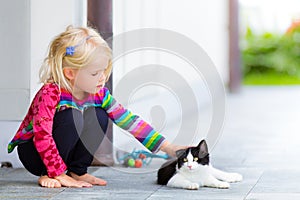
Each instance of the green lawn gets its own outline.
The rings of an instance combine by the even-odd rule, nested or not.
[[[300,77],[287,75],[288,74],[284,74],[268,73],[260,74],[256,73],[258,74],[248,74],[248,75],[244,77],[243,82],[244,85],[300,85]]]

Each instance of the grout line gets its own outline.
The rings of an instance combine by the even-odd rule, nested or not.
[[[61,194],[65,191],[66,191],[67,188],[65,188],[56,193],[53,193],[55,194],[48,199],[51,200],[51,199],[56,197]]]
[[[254,183],[253,187],[251,187],[249,191],[247,193],[244,199],[245,200],[246,200],[249,195],[256,186],[262,177],[265,171],[263,171],[260,176],[257,180],[255,184]]]
[[[149,199],[150,197],[160,189],[164,186],[161,186],[159,187],[154,191],[150,193],[150,194],[145,200]]]

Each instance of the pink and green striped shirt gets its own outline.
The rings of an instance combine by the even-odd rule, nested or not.
[[[8,153],[12,152],[17,145],[34,137],[35,145],[48,171],[48,175],[51,177],[61,174],[67,168],[59,155],[52,137],[52,131],[53,119],[56,112],[71,108],[83,111],[89,107],[101,107],[107,112],[108,116],[116,125],[129,132],[141,143],[148,149],[153,152],[157,152],[165,139],[161,134],[156,131],[146,122],[141,118],[125,108],[114,99],[107,88],[102,88],[97,94],[90,94],[85,100],[77,100],[66,90],[62,88],[59,88],[57,84],[45,84],[38,92],[33,100],[28,112],[14,137],[8,146]],[[51,155],[52,161],[46,160],[46,156],[48,153],[57,155]],[[55,167],[49,165],[49,163],[54,163]],[[57,169],[60,164],[61,166]]]

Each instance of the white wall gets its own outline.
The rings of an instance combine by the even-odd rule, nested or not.
[[[20,163],[16,157],[15,151],[12,155],[7,155],[7,145],[19,125],[19,120],[22,118],[26,111],[30,100],[30,0],[21,1],[15,0],[8,1],[2,0],[0,2],[0,18],[1,22],[0,37],[0,58],[1,62],[0,73],[0,124],[1,128],[0,151],[0,161],[8,161],[12,162],[14,166],[20,166]]]
[[[224,81],[224,84],[228,82],[228,33],[229,35],[227,11],[228,12],[227,0],[212,0],[208,1],[190,0],[183,1],[179,0],[162,0],[160,7],[161,12],[159,22],[159,27],[176,31],[185,35],[193,40],[201,46],[207,53],[213,61]]]
[[[228,2],[223,0],[212,0],[208,1],[190,0],[183,1],[181,0],[153,0],[149,1],[145,0],[115,0],[113,10],[113,31],[115,35],[128,31],[141,28],[160,28],[175,31],[184,35],[195,41],[197,43],[206,51],[213,61],[218,69],[225,83],[228,82],[228,34],[229,30],[228,13]]]
[[[0,58],[1,62],[0,71],[0,120],[17,120],[21,119],[29,102],[30,94],[30,27],[30,0],[21,1],[15,0],[8,1],[2,0],[0,2],[0,22],[1,26],[0,31]]]
[[[30,11],[31,15],[30,26],[31,49],[30,47],[31,55],[31,62],[30,79],[31,99],[33,98],[36,92],[40,87],[38,73],[43,60],[46,56],[47,49],[50,42],[55,36],[64,31],[67,26],[73,23],[74,15],[74,9],[75,5],[73,0],[66,0],[62,1],[58,0],[31,0],[31,4]]]
[[[227,1],[221,0],[200,1],[198,0],[150,0],[115,0],[113,10],[114,36],[118,36],[125,32],[143,28],[158,28],[170,30],[184,35],[202,47],[214,63],[223,80],[225,85],[228,81],[228,19],[227,14],[228,10]],[[158,89],[149,95],[150,88],[142,86],[135,91],[127,91],[132,92],[130,102],[121,102],[134,112],[140,115],[149,122],[152,122],[150,112],[152,108],[159,104],[163,106],[169,121],[175,121],[169,128],[163,128],[163,134],[170,139],[172,138],[172,131],[177,128],[181,122],[180,116],[180,108],[169,106],[177,103],[171,95],[167,95],[167,91],[163,91]],[[184,74],[186,65],[178,59],[171,56],[162,55],[161,53],[139,50],[122,56],[114,64],[114,87],[116,87],[121,79],[128,74],[131,70],[136,69],[140,66],[148,64],[161,64],[166,65]],[[192,82],[189,77],[185,77],[188,82],[192,83],[194,92],[198,95],[198,107],[201,111],[202,129],[198,132],[205,132],[210,124],[206,119],[212,116],[209,110],[211,105],[207,105],[208,101],[209,95],[205,89],[205,84],[199,79]],[[125,150],[130,151],[134,148],[141,148],[141,145],[137,144],[133,138],[116,127],[114,129],[114,141],[115,147]],[[151,97],[154,97],[166,95],[164,99],[158,100]],[[162,103],[168,99],[167,106]],[[118,93],[114,93],[115,97],[119,98]],[[115,50],[120,47],[114,45]],[[147,76],[147,74],[141,74],[141,76]],[[125,46],[130,44],[123,43]],[[144,93],[148,92],[148,96]]]

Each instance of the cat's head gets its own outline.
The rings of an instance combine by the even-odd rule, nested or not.
[[[190,147],[186,149],[179,150],[176,152],[178,160],[178,167],[179,169],[184,168],[188,170],[194,170],[200,167],[201,166],[210,164],[209,163],[209,156],[207,144],[205,140],[203,140],[195,147]]]

